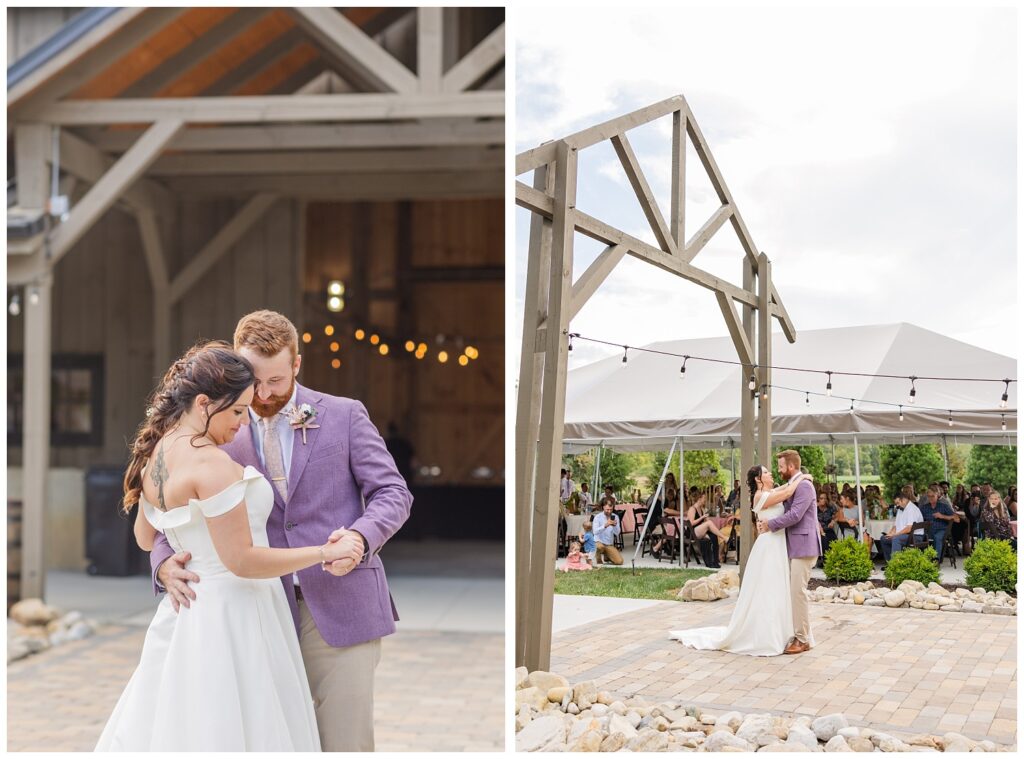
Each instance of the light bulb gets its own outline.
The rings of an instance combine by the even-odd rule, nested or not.
[[[752,373],[748,382],[748,389],[752,391],[756,389],[756,380],[754,374]]]
[[[916,397],[915,376],[910,378],[912,384],[909,395],[909,403],[914,405]]]
[[[356,329],[354,333],[355,340],[362,341],[365,337],[365,331],[362,329]]]
[[[828,372],[828,379],[826,387],[826,396],[831,398],[832,394],[831,372]]]
[[[902,405],[900,405],[899,408],[899,421],[902,422],[904,421],[904,415],[902,409]]]
[[[344,285],[341,281],[335,280],[329,282],[327,291],[330,296],[340,296],[344,294],[345,290]]]
[[[15,317],[19,315],[21,311],[20,302],[20,296],[16,293],[12,295],[8,310],[10,315]]]
[[[40,299],[39,292],[37,288],[32,288],[29,290],[28,301],[30,305],[37,305]]]
[[[628,347],[624,347],[624,353],[622,359],[622,364],[626,364],[628,359],[627,358]]]
[[[809,392],[806,392],[805,402],[808,407],[810,403],[809,396]]]
[[[1002,419],[1001,425],[1002,431],[1006,431],[1007,427],[1005,419],[1005,415],[1001,415]]]
[[[408,340],[404,346],[406,351],[411,353],[416,350],[416,345],[414,341]]]
[[[948,425],[949,427],[953,427],[953,419],[951,411],[950,410],[948,421]]]
[[[1010,380],[1008,379],[1004,379],[1005,387],[1004,392],[1001,397],[1000,408],[1006,408],[1008,401],[1008,391]]]

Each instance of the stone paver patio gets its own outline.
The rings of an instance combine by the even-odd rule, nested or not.
[[[437,631],[403,631],[384,639],[382,660],[377,672],[375,699],[376,743],[377,751],[500,751],[504,749],[504,635]],[[7,730],[9,751],[92,751],[108,716],[138,661],[145,630],[135,626],[107,626],[94,637],[55,648],[9,664],[7,682]]]
[[[571,683],[594,679],[600,688],[623,697],[638,695],[649,701],[675,699],[713,711],[769,712],[786,716],[844,713],[852,724],[901,734],[958,732],[974,740],[988,739],[1001,744],[1016,744],[1017,694],[1016,617],[880,608],[809,604],[816,647],[799,656],[751,657],[712,651],[696,651],[668,638],[669,630],[727,624],[736,600],[729,599],[711,603],[658,602],[651,606],[557,632],[553,640],[551,670],[567,677]]]

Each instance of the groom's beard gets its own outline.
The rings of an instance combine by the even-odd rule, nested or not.
[[[262,418],[268,418],[274,416],[289,403],[295,388],[295,377],[293,376],[289,389],[283,395],[272,395],[265,401],[261,400],[258,395],[254,395],[251,405],[255,413]]]

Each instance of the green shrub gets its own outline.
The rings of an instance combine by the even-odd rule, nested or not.
[[[937,564],[937,555],[933,546],[929,546],[923,551],[916,549],[905,549],[893,554],[885,569],[885,577],[890,587],[896,587],[905,580],[915,580],[926,585],[931,582],[939,583],[939,570]]]
[[[964,561],[967,585],[972,588],[981,587],[988,591],[999,591],[1014,592],[1017,578],[1017,558],[1008,541],[1002,540],[982,539],[975,544],[972,554]]]
[[[850,536],[833,542],[825,555],[824,572],[828,579],[843,582],[859,582],[867,580],[872,572],[873,566],[867,545]]]

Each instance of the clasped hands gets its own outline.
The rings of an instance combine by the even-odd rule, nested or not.
[[[362,559],[364,552],[363,536],[359,533],[342,527],[331,533],[322,550],[322,554],[327,560],[322,563],[322,569],[336,576],[344,576],[353,570]],[[186,564],[192,559],[190,551],[182,551],[168,558],[160,567],[157,573],[157,578],[167,591],[174,611],[178,612],[181,606],[190,607],[190,602],[196,600],[196,595],[189,583],[197,583],[201,580],[198,575],[186,569]]]

